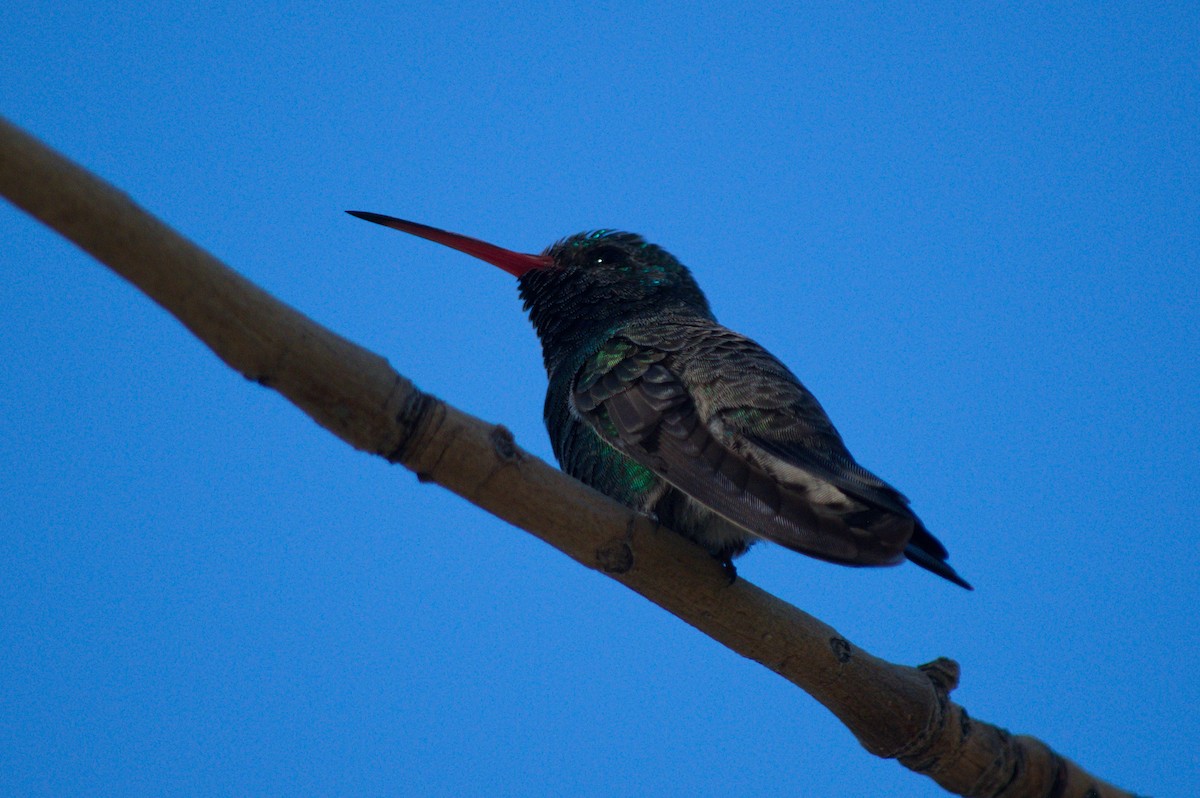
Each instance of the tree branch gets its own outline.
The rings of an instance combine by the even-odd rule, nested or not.
[[[1131,795],[1093,777],[1043,743],[971,718],[948,695],[958,684],[959,665],[943,658],[916,668],[888,663],[854,646],[831,627],[741,579],[729,586],[720,566],[696,545],[605,497],[520,449],[505,428],[488,424],[418,390],[382,358],[333,333],[266,293],[138,207],[130,198],[0,118],[0,194],[111,268],[171,313],[233,369],[282,394],[321,425],[356,448],[399,463],[558,548],[582,564],[610,576],[735,651],[767,667],[802,688],[834,713],[873,755],[892,758],[962,796],[1104,798]]]

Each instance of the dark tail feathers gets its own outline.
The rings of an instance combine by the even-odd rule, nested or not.
[[[971,585],[961,577],[957,573],[951,566],[946,563],[947,552],[943,545],[922,526],[918,525],[905,551],[905,556],[916,565],[968,590],[974,590]]]

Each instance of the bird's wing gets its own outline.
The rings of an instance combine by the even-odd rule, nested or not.
[[[902,495],[854,463],[821,407],[786,368],[752,341],[713,324],[702,329],[628,330],[609,340],[584,363],[574,382],[572,400],[575,412],[607,443],[653,471],[694,500],[755,535],[820,558],[848,564],[875,565],[899,562],[917,523]]]

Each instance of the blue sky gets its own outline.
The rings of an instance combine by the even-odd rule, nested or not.
[[[17,2],[0,13],[0,113],[101,175],[253,280],[316,319],[381,354],[421,387],[514,432],[522,445],[547,459],[540,353],[509,276],[459,254],[345,216],[347,207],[399,215],[531,252],[583,228],[639,231],[690,265],[722,322],[757,339],[787,362],[819,397],[859,460],[903,490],[977,590],[969,595],[914,567],[854,571],[764,546],[740,561],[741,575],[821,618],[876,655],[911,665],[948,655],[964,667],[958,698],[974,716],[1041,738],[1103,777],[1144,794],[1185,795],[1197,782],[1200,624],[1197,620],[1200,297],[1200,16],[1191,4],[1064,4],[1053,10],[994,4],[723,6],[397,4],[393,6],[232,3],[118,12],[113,4]],[[349,450],[276,395],[237,376],[137,291],[11,207],[1,204],[0,503],[0,793],[14,795],[943,795],[934,784],[870,755],[814,700],[601,576],[408,472]]]

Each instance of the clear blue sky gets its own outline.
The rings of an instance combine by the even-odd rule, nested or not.
[[[513,430],[522,445],[547,458],[540,354],[508,276],[459,254],[345,216],[347,207],[400,215],[531,252],[578,230],[612,226],[645,234],[691,266],[723,323],[753,336],[789,363],[826,406],[857,458],[903,490],[977,592],[963,592],[914,567],[853,571],[764,546],[740,561],[741,575],[820,617],[875,654],[909,664],[949,655],[964,667],[958,698],[975,716],[1043,739],[1115,783],[1155,796],[1188,795],[1200,778],[1197,500],[1200,496],[1200,15],[1193,4],[1066,4],[1051,12],[997,4],[669,7],[539,4],[225,4],[117,12],[113,4],[17,2],[0,11],[0,113],[94,170],[268,290],[386,358],[423,388]],[[816,702],[617,585],[412,474],[348,449],[275,394],[240,378],[133,288],[9,206],[0,204],[0,509],[0,793],[7,795],[941,795],[936,785],[869,754]]]

